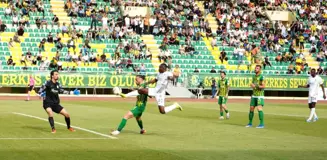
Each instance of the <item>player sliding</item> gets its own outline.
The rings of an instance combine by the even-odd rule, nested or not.
[[[143,127],[143,123],[141,118],[142,114],[144,111],[145,110],[148,96],[147,94],[141,94],[137,96],[137,99],[135,107],[126,113],[123,118],[116,131],[111,132],[112,135],[118,135],[122,131],[126,124],[127,120],[132,118],[135,117],[138,124],[141,130],[140,133],[143,134],[146,132]],[[139,76],[136,76],[135,81],[138,86],[142,88],[146,88],[146,83],[144,82],[145,76],[141,75],[137,75]]]
[[[325,89],[324,88],[323,83],[323,79],[318,75],[316,75],[316,69],[312,68],[310,72],[310,76],[307,81],[307,84],[303,86],[298,86],[298,88],[309,88],[308,105],[310,110],[310,114],[308,119],[305,121],[309,122],[312,122],[312,117],[314,122],[318,120],[318,117],[315,111],[315,109],[317,101],[319,89],[320,86],[323,92],[323,98],[326,99]]]
[[[45,96],[43,100],[43,107],[47,113],[49,118],[48,118],[50,125],[52,129],[52,133],[56,133],[55,124],[54,126],[53,112],[63,115],[65,118],[68,130],[73,132],[75,131],[70,125],[70,116],[68,112],[60,105],[59,93],[69,94],[70,92],[69,91],[65,91],[59,83],[58,81],[59,77],[59,74],[57,70],[53,70],[50,74],[51,79],[45,82],[40,89],[38,93],[41,95],[45,90]]]
[[[226,105],[228,97],[228,93],[230,88],[228,79],[226,77],[226,73],[223,71],[220,72],[221,77],[220,81],[218,83],[218,89],[219,89],[217,94],[219,95],[218,103],[220,106],[220,118],[218,119],[224,119],[224,117],[223,115],[225,110],[226,114],[226,119],[228,119],[230,118],[230,114],[229,113]]]
[[[264,77],[261,73],[261,66],[259,65],[258,64],[255,68],[255,74],[252,78],[251,88],[253,88],[253,93],[251,98],[250,107],[249,118],[249,122],[247,126],[245,127],[252,127],[252,122],[254,115],[254,110],[256,106],[259,114],[260,124],[255,128],[264,128],[264,115],[263,111],[264,101],[264,87],[265,89]]]
[[[171,72],[167,72],[167,65],[165,64],[161,64],[159,67],[159,73],[158,73],[156,78],[146,83],[147,84],[157,83],[155,88],[142,88],[131,92],[127,94],[120,94],[123,98],[132,96],[136,96],[140,94],[146,94],[152,97],[155,97],[161,114],[165,114],[177,108],[178,109],[181,111],[183,110],[181,106],[177,103],[175,102],[173,105],[165,107],[165,99],[166,89],[168,85],[169,80],[174,80],[174,77]]]

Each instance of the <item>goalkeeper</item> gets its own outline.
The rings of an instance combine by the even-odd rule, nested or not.
[[[70,131],[74,132],[75,131],[70,125],[70,116],[68,112],[60,105],[59,93],[68,94],[70,94],[70,92],[63,89],[59,82],[58,83],[59,78],[59,74],[57,70],[53,70],[50,74],[51,79],[45,82],[40,89],[38,93],[41,95],[42,94],[43,94],[43,96],[45,91],[45,96],[43,98],[43,107],[47,113],[48,114],[48,118],[52,131],[52,133],[56,133],[56,130],[54,125],[53,112],[63,115],[65,117],[65,121],[67,125],[67,129]]]

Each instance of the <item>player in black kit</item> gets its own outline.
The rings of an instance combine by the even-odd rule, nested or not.
[[[56,130],[54,125],[53,112],[63,115],[65,119],[67,125],[67,129],[73,132],[75,131],[70,125],[70,116],[68,112],[60,105],[59,93],[68,94],[71,92],[64,90],[58,81],[59,77],[59,74],[57,70],[53,70],[50,74],[51,80],[46,81],[42,86],[39,91],[39,95],[40,94],[45,91],[46,95],[43,100],[43,107],[47,113],[49,117],[48,119],[51,127],[52,129],[52,133],[56,133]]]

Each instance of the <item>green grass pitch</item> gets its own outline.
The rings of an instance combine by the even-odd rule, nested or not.
[[[327,105],[318,103],[317,113],[320,118],[316,123],[306,123],[305,118],[310,114],[306,104],[287,104],[267,103],[264,108],[266,129],[244,128],[248,121],[248,103],[228,103],[232,119],[226,120],[219,120],[219,112],[217,104],[212,102],[183,102],[179,103],[185,108],[182,112],[176,110],[166,115],[161,115],[154,102],[149,103],[143,117],[144,128],[148,130],[146,135],[140,135],[138,126],[134,118],[128,121],[126,127],[116,140],[77,129],[75,133],[70,132],[63,126],[56,125],[57,133],[51,134],[48,122],[13,114],[12,112],[17,112],[48,119],[40,101],[9,101],[1,100],[0,105],[0,160],[33,160],[37,159],[48,160],[60,160],[64,159],[75,160],[112,160],[116,159],[145,160],[204,160],[209,159],[216,160],[220,159],[229,160],[290,160],[327,159]],[[125,113],[134,106],[134,101],[63,101],[62,105],[71,113],[72,125],[105,134],[116,128]],[[55,115],[55,121],[65,123],[63,116]],[[258,115],[255,111],[254,126],[258,124]]]

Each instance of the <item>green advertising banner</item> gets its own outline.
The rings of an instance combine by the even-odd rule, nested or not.
[[[112,88],[117,86],[124,88],[136,87],[135,80],[135,75],[130,74],[122,75],[116,75],[107,73],[102,73],[98,74],[94,73],[67,73],[61,72],[59,81],[63,87],[74,88]],[[29,80],[29,76],[32,75],[35,80],[35,86],[41,86],[50,77],[49,72],[0,72],[0,86],[7,87],[27,87]],[[146,82],[156,77],[152,75],[146,75]],[[153,87],[156,85],[154,84],[148,86]]]
[[[264,75],[265,79],[266,90],[283,90],[287,91],[296,90],[300,91],[301,90],[307,90],[305,89],[298,89],[299,84],[300,85],[305,85],[307,82],[308,76],[304,75]],[[212,88],[211,87],[213,77],[217,82],[220,78],[220,74],[191,74],[187,75],[188,84],[188,88],[197,88],[200,83],[201,81],[206,89]],[[226,76],[229,80],[230,86],[233,90],[251,90],[250,85],[252,81],[252,74],[230,74]],[[324,81],[324,85],[326,86],[327,84],[327,77],[325,76],[321,76]]]

